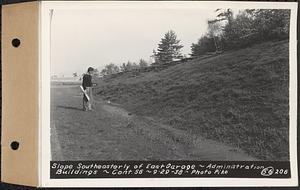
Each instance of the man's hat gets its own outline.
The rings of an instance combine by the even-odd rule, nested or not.
[[[89,67],[87,71],[90,72],[90,71],[94,71],[94,68],[90,67]]]

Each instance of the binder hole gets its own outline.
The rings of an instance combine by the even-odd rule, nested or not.
[[[12,40],[12,43],[13,47],[17,47],[16,48],[20,46],[21,43],[19,39],[16,38]]]
[[[11,149],[16,150],[19,148],[19,142],[15,141],[14,140],[11,144]]]

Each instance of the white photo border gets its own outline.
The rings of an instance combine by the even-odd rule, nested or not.
[[[291,186],[298,186],[297,153],[297,36],[297,2],[267,2],[211,1],[83,1],[40,1],[40,54],[40,76],[39,87],[40,91],[39,98],[39,106],[40,110],[39,115],[39,127],[40,131],[39,140],[39,183],[41,187],[236,187]],[[289,54],[289,69],[290,73],[289,84],[289,112],[290,116],[289,121],[289,143],[291,178],[287,179],[251,178],[157,178],[125,178],[81,179],[50,179],[50,162],[51,158],[50,139],[50,60],[51,56],[50,47],[50,10],[84,10],[89,10],[93,9],[100,10],[108,7],[140,9],[144,6],[149,6],[160,9],[171,9],[180,7],[182,9],[200,9],[226,7],[245,9],[260,9],[264,8],[269,9],[291,9],[290,21]]]

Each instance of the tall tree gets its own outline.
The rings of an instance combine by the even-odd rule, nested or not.
[[[163,37],[158,45],[157,51],[154,55],[156,62],[161,63],[165,63],[169,62],[182,58],[182,55],[180,51],[183,47],[180,43],[180,40],[177,39],[177,36],[174,31],[170,30]]]
[[[208,34],[212,39],[213,37],[215,48],[216,52],[217,51],[221,50],[218,44],[218,37],[221,35],[222,31],[221,24],[217,21],[213,20],[208,20]]]

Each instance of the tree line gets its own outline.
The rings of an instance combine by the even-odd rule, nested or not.
[[[216,18],[208,21],[208,32],[199,39],[197,43],[192,44],[191,49],[191,56],[193,57],[202,55],[208,52],[218,52],[228,50],[236,49],[249,46],[254,44],[272,40],[280,40],[289,38],[289,30],[290,10],[284,9],[248,9],[241,11],[234,18],[232,9],[217,9],[216,11],[218,14]]]
[[[121,66],[115,65],[117,64],[112,63],[105,65],[104,69],[101,70],[100,74],[105,75],[115,74],[116,73],[130,71],[135,69],[142,68],[149,66],[149,64],[146,60],[142,59],[140,59],[138,63],[135,62],[127,61],[127,63],[122,63],[122,65]]]
[[[217,14],[216,18],[207,21],[207,33],[200,37],[197,42],[191,45],[191,58],[201,56],[211,52],[220,53],[224,51],[246,47],[254,44],[272,40],[280,40],[289,38],[289,30],[290,10],[284,9],[248,9],[240,11],[234,18],[233,11],[230,9],[216,9],[215,11]],[[104,69],[100,72],[102,75],[106,75],[133,70],[151,65],[156,65],[165,64],[185,58],[180,51],[183,47],[174,30],[168,30],[160,41],[156,50],[153,50],[153,54],[151,56],[155,62],[150,63],[142,59],[137,63],[128,61],[120,66],[113,63],[106,65]]]

